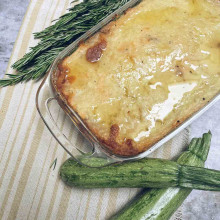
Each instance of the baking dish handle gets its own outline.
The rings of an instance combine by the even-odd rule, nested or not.
[[[58,142],[64,149],[68,154],[80,163],[87,166],[92,167],[102,167],[119,161],[115,159],[108,157],[102,152],[98,150],[98,148],[95,149],[94,144],[91,144],[92,148],[90,152],[84,152],[72,144],[68,139],[62,132],[57,125],[51,113],[49,106],[51,102],[56,101],[57,103],[57,101],[56,97],[53,97],[50,87],[49,81],[49,77],[47,75],[45,78],[38,89],[36,96],[36,106],[40,116],[51,133]],[[97,161],[92,158],[94,157],[99,157],[98,163]]]
[[[82,151],[73,145],[68,139],[62,132],[57,125],[52,115],[50,110],[49,105],[52,101],[56,101],[56,98],[51,96],[51,93],[49,84],[46,79],[47,79],[47,76],[41,84],[37,92],[36,97],[36,106],[39,113],[42,119],[49,130],[53,135],[55,138],[59,143],[72,157],[77,158],[85,154],[86,153]],[[92,155],[94,151],[94,147],[91,152],[88,154]]]
[[[57,102],[56,98],[52,97],[46,99],[45,104],[44,102],[46,109],[47,115],[49,116],[50,120],[47,120],[47,124],[50,124],[50,130],[53,130],[50,132],[55,132],[56,134],[56,138],[65,149],[68,152],[69,150],[70,148],[74,150],[74,155],[75,157],[83,155],[88,155],[88,156],[93,154],[94,152],[94,147],[93,147],[91,152],[89,153],[84,152],[73,145],[66,136],[62,132],[57,125],[52,115],[50,110],[49,105],[52,101],[56,101]],[[73,156],[72,153],[69,152],[71,155],[72,156]]]

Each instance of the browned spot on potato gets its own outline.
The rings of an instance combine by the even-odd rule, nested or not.
[[[76,76],[71,75],[67,75],[67,81],[70,83],[72,83],[76,80]]]
[[[127,139],[125,142],[126,145],[130,147],[133,147],[132,140],[133,139]]]
[[[118,136],[119,132],[119,126],[116,124],[115,124],[111,126],[110,131],[110,139],[114,139]]]
[[[62,88],[62,86],[65,82],[67,77],[67,69],[63,68],[64,67],[60,64],[58,65],[57,76],[57,85],[58,89]]]
[[[101,41],[101,42],[92,47],[88,49],[86,53],[86,57],[87,61],[91,62],[92,63],[98,62],[100,59],[103,53],[103,50],[105,50],[107,46],[107,42],[104,40]]]

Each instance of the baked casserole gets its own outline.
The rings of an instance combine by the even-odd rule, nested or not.
[[[200,109],[215,96],[220,92],[220,0],[143,0],[133,8],[127,10],[125,14],[111,22],[94,35],[84,42],[80,43],[79,47],[59,64],[59,72],[56,87],[68,104],[81,118],[88,128],[97,138],[103,144],[114,154],[125,156],[133,156],[145,151],[177,127],[193,114]]]

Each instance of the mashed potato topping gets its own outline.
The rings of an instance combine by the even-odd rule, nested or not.
[[[203,106],[220,92],[220,2],[216,0],[143,0],[140,4],[129,10],[119,18],[106,26],[85,42],[81,44],[73,54],[63,60],[60,66],[60,72],[57,84],[58,89],[70,105],[81,117],[93,134],[115,154],[124,155],[136,155],[148,149]]]

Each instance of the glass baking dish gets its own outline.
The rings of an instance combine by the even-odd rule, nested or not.
[[[39,113],[45,124],[52,134],[62,147],[66,150],[68,154],[79,162],[90,167],[89,158],[96,157],[100,157],[106,159],[102,161],[102,166],[114,163],[119,162],[144,158],[161,146],[166,142],[172,138],[178,133],[189,125],[189,124],[203,113],[217,101],[220,100],[220,93],[215,97],[207,104],[201,109],[186,120],[178,127],[168,134],[163,138],[144,152],[132,157],[115,155],[96,138],[88,128],[83,121],[75,111],[68,105],[66,101],[61,95],[56,88],[56,82],[58,70],[58,66],[61,60],[62,60],[69,55],[74,52],[80,43],[81,42],[86,40],[98,31],[104,26],[117,17],[123,14],[127,9],[136,5],[141,0],[132,0],[103,20],[98,24],[62,51],[51,66],[47,74],[41,84],[37,92],[36,97],[36,106]],[[69,117],[74,125],[89,142],[88,151],[83,150],[78,147],[73,145],[70,141],[61,131],[58,127],[55,121],[51,112],[50,105],[54,100],[58,104]],[[84,160],[86,157],[88,160]]]

